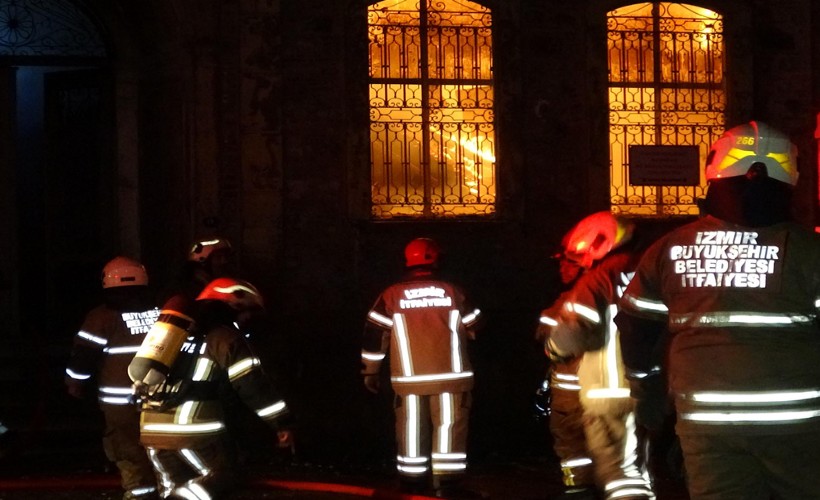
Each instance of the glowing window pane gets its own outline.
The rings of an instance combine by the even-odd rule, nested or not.
[[[723,131],[725,113],[723,23],[722,16],[711,10],[687,4],[662,2],[644,2],[612,10],[608,14],[608,55],[609,75],[611,204],[614,212],[647,216],[692,215],[698,214],[697,199],[705,195],[706,184],[702,172],[699,186],[634,186],[629,183],[629,145],[693,145],[698,147],[702,166],[710,145]]]
[[[414,217],[486,216],[494,213],[496,196],[494,102],[492,66],[492,27],[490,10],[473,2],[457,0],[387,0],[370,6],[368,15],[371,130],[371,194],[372,212],[375,218]]]

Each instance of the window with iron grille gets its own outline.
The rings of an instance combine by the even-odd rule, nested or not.
[[[462,0],[386,0],[371,5],[368,10],[369,56],[371,202],[372,214],[376,219],[488,216],[495,212],[496,195],[495,132],[493,108],[494,99],[492,53],[492,17],[489,9],[476,3]]]
[[[705,196],[706,184],[702,167],[710,146],[723,132],[725,108],[723,16],[714,11],[688,4],[663,2],[645,2],[619,8],[608,12],[609,127],[610,151],[611,206],[614,213],[648,216],[698,215],[697,199]],[[662,183],[656,185],[634,184],[630,182],[630,146],[687,146],[697,150],[698,166],[694,181],[685,185]]]

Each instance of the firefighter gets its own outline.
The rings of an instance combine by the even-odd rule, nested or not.
[[[234,456],[230,451],[223,410],[223,398],[237,396],[275,432],[276,446],[289,448],[292,444],[286,421],[289,410],[263,370],[259,359],[244,337],[241,328],[253,316],[262,312],[263,300],[257,289],[247,282],[230,278],[218,278],[207,285],[195,300],[190,317],[193,321],[189,329],[190,334],[180,350],[164,383],[145,392],[141,422],[141,441],[147,449],[157,475],[163,497],[206,499],[216,498],[230,490],[236,482]]]
[[[159,313],[148,289],[148,276],[143,265],[132,259],[120,256],[113,259],[104,266],[102,277],[104,302],[89,312],[73,341],[73,346],[67,366],[65,381],[69,394],[80,399],[96,381],[98,403],[104,415],[105,425],[103,442],[105,454],[119,469],[125,499],[144,499],[157,498],[156,478],[145,450],[139,443],[139,414],[131,400],[131,381],[127,373],[128,364]]]
[[[764,123],[752,121],[727,130],[711,147],[704,170],[708,184],[703,217],[669,233],[649,248],[623,298],[617,321],[621,329],[624,361],[637,378],[659,377],[659,368],[665,368],[677,415],[676,431],[680,438],[690,497],[694,500],[736,498],[820,498],[820,347],[817,317],[820,304],[820,236],[791,219],[791,196],[798,179],[797,149],[786,135]],[[666,366],[655,364],[651,353],[663,340],[664,327],[669,331]]]
[[[192,243],[180,272],[170,290],[165,293],[164,303],[179,309],[184,309],[186,304],[192,303],[206,285],[215,278],[234,276],[234,252],[231,244],[227,239],[217,237],[200,239]],[[169,299],[174,301],[169,304]]]
[[[587,447],[583,424],[583,412],[578,393],[580,389],[577,370],[581,357],[577,356],[560,363],[549,363],[547,376],[538,391],[539,395],[548,394],[548,401],[538,403],[538,407],[544,414],[549,416],[549,428],[553,441],[553,448],[560,461],[561,472],[567,498],[589,496],[595,492],[595,484],[591,460]],[[569,245],[571,240],[577,247],[577,238],[571,229],[562,240],[562,250],[551,257],[558,261],[560,281],[564,289],[548,308],[541,312],[535,336],[536,341],[542,346],[549,336],[551,327],[557,324],[556,318],[570,289],[593,263],[587,258],[583,247],[570,252]]]
[[[440,249],[434,239],[418,238],[407,243],[404,254],[406,274],[403,280],[388,287],[382,292],[367,315],[362,352],[364,386],[373,393],[379,392],[379,373],[382,361],[390,352],[391,386],[396,395],[395,408],[397,455],[397,468],[402,490],[418,492],[425,489],[432,473],[432,486],[440,496],[470,494],[459,485],[467,470],[467,440],[473,373],[466,344],[475,338],[474,328],[481,312],[469,306],[462,289],[438,276]]]
[[[605,499],[640,498],[655,498],[646,462],[648,453],[643,432],[636,425],[634,407],[620,354],[619,333],[613,322],[618,302],[641,255],[641,241],[633,236],[634,224],[623,217],[615,217],[609,211],[594,213],[580,221],[571,233],[567,252],[580,254],[581,265],[592,266],[568,293],[545,342],[547,354],[554,363],[560,364],[577,357],[581,358],[577,369],[584,433],[597,487]],[[580,493],[589,496],[589,490]]]

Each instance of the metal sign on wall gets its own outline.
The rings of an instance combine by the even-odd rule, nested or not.
[[[696,186],[700,184],[699,152],[697,146],[641,145],[631,145],[629,149],[629,184],[641,186],[673,185]]]

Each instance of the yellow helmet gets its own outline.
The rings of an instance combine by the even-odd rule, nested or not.
[[[752,121],[727,130],[712,146],[706,161],[705,173],[707,181],[747,175],[754,164],[761,164],[765,166],[765,172],[768,177],[795,186],[798,178],[797,163],[797,148],[786,135],[762,122]]]

